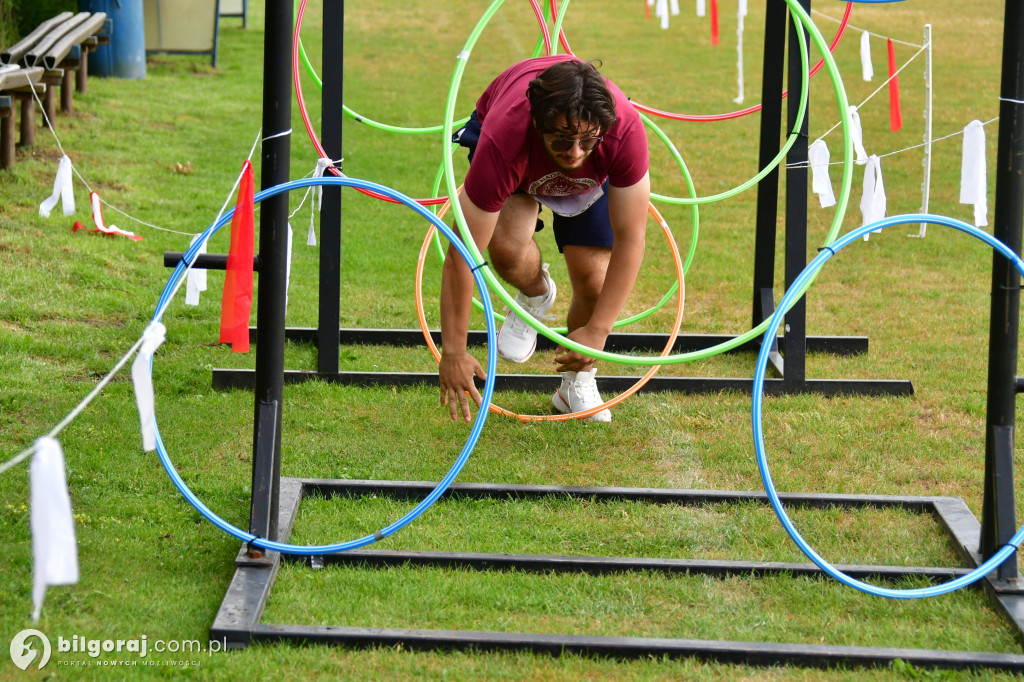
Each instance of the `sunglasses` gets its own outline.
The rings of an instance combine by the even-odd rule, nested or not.
[[[574,145],[578,145],[583,152],[590,152],[602,141],[603,137],[598,136],[579,139],[571,138],[557,137],[550,139],[548,143],[552,151],[559,153],[569,151]]]

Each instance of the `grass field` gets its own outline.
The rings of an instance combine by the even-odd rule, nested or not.
[[[54,123],[61,147],[44,128],[0,179],[0,460],[15,456],[58,424],[139,339],[167,279],[162,252],[182,250],[215,219],[260,131],[264,8],[252,2],[248,30],[222,20],[217,69],[201,56],[151,56],[144,80],[90,79],[88,92]],[[852,357],[810,355],[806,367],[810,378],[910,379],[916,394],[907,398],[793,396],[766,399],[764,422],[772,475],[780,491],[958,496],[981,517],[991,254],[977,241],[934,225],[922,240],[910,224],[857,243],[831,260],[808,293],[808,334],[870,337],[870,353]],[[263,620],[273,623],[556,633],[919,648],[1020,653],[1020,636],[976,589],[920,601],[886,601],[823,579],[670,577],[643,572],[601,577],[427,569],[308,568],[284,565]],[[240,544],[207,522],[177,493],[154,454],[142,452],[132,381],[126,369],[60,434],[76,521],[82,579],[75,585],[50,588],[38,627],[51,638],[206,640]],[[882,157],[889,216],[921,209],[924,89],[922,56],[900,73],[903,129],[891,133],[884,79],[886,35],[900,65],[917,53],[925,23],[934,33],[934,134],[932,175],[931,212],[971,220],[972,207],[959,204],[961,130],[971,121],[998,117],[1003,8],[996,0],[858,4],[835,56],[847,100],[859,106],[867,151]],[[492,415],[459,481],[761,491],[754,458],[749,394],[727,392],[715,395],[637,394],[615,409],[613,424],[525,423]],[[945,673],[899,666],[883,670],[762,668],[657,658],[636,661],[501,653],[440,653],[277,644],[212,655],[152,652],[129,671],[96,665],[132,656],[62,652],[34,675],[0,661],[0,679],[95,679],[184,676],[228,680],[272,674],[313,679],[737,679],[770,680],[1007,679],[997,672]],[[769,508],[751,504],[692,507],[564,501],[442,501],[408,527],[372,548],[803,562]],[[723,2],[719,46],[709,46],[708,24],[687,8],[662,32],[638,0],[577,0],[564,23],[573,51],[602,67],[635,101],[667,111],[709,115],[755,104],[760,96],[764,8],[751,2],[743,43],[745,99],[737,105],[736,4]],[[198,308],[175,298],[164,319],[169,332],[152,365],[160,432],[178,472],[200,499],[231,524],[247,528],[252,454],[253,395],[210,388],[213,367],[253,368],[256,354],[234,354],[217,342],[223,274],[213,272]],[[311,382],[285,388],[282,472],[300,477],[437,481],[447,472],[469,431],[438,406],[437,388],[342,388]],[[325,50],[345,49],[345,104],[363,117],[395,126],[434,126],[442,121],[456,59],[485,2],[346,3],[344,32],[322,32],[322,1],[310,2],[302,30],[303,46],[316,66]],[[413,275],[426,225],[408,211],[346,191],[343,204],[340,318],[344,327],[417,328]],[[700,207],[698,238],[689,206],[659,204],[684,254],[698,241],[685,281],[684,333],[741,334],[750,327],[755,188]],[[834,563],[954,566],[960,561],[933,520],[901,511],[794,510],[793,520],[817,551]],[[344,172],[420,197],[430,196],[446,147],[438,134],[398,135],[344,118]],[[757,173],[758,115],[715,123],[655,120],[682,155],[699,197],[727,192]],[[27,463],[0,475],[0,642],[31,626],[32,558]],[[528,2],[515,1],[499,8],[472,53],[454,107],[466,116],[480,90],[506,65],[533,52],[538,31]],[[292,540],[313,545],[362,537],[408,512],[409,503],[371,498],[304,502]],[[293,192],[295,242],[287,325],[316,326],[318,248],[306,246],[311,201]],[[650,308],[676,280],[664,238],[651,220],[644,268],[627,305],[630,314]],[[424,348],[342,347],[341,370],[433,371],[436,363]],[[36,207],[50,193],[62,147],[77,169],[75,218],[41,218]],[[663,373],[684,376],[752,376],[754,355],[731,354],[665,367]],[[835,88],[824,71],[811,81],[810,139],[821,137],[839,121]],[[107,202],[105,221],[144,236],[140,242],[71,232],[73,219],[89,222],[88,191],[81,178]],[[652,178],[655,192],[673,198],[690,194],[677,164],[652,134]],[[290,177],[310,175],[317,158],[293,101]],[[496,394],[495,403],[525,414],[549,414],[549,394]],[[837,215],[809,196],[810,258]],[[440,266],[431,253],[423,274],[427,320],[436,329]],[[813,19],[830,41],[845,3],[817,3]],[[665,333],[672,323],[676,299],[629,330]],[[315,369],[316,348],[289,342],[286,369]],[[861,171],[856,168],[842,232],[860,225]],[[875,80],[860,79],[860,30],[871,31]],[[301,84],[315,130],[324,119],[314,81],[305,73]],[[986,125],[992,222],[997,124]],[[549,372],[552,353],[540,353],[523,368],[500,362],[499,371]],[[538,237],[560,283],[567,281],[547,229]],[[841,133],[826,136],[833,161],[841,160]],[[212,237],[209,251],[227,252],[228,232]],[[639,368],[604,365],[600,374],[640,374]],[[776,301],[784,289],[780,233]],[[464,154],[455,153],[456,174],[465,173]]]

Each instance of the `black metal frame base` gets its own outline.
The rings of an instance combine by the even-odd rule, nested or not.
[[[555,655],[570,653],[625,659],[654,656],[690,657],[727,663],[770,666],[782,664],[822,668],[839,666],[884,667],[899,659],[917,667],[949,669],[996,669],[1024,673],[1024,655],[980,652],[756,642],[467,631],[277,625],[260,622],[282,561],[307,561],[315,568],[331,562],[379,567],[399,565],[425,565],[487,570],[556,571],[601,574],[640,570],[720,576],[790,574],[826,576],[813,564],[675,559],[359,550],[319,557],[291,557],[268,551],[262,559],[251,559],[243,546],[236,561],[236,571],[212,626],[209,638],[226,641],[229,648],[242,648],[254,642],[322,643],[353,647],[396,646],[419,650],[525,651]],[[454,497],[534,499],[554,495],[581,499],[642,501],[650,503],[694,505],[768,500],[763,493],[663,489],[454,483],[446,494]],[[932,514],[945,529],[959,555],[971,566],[979,566],[980,525],[961,498],[789,493],[780,495],[786,504],[819,507],[898,507],[912,512]],[[373,495],[422,500],[437,484],[426,482],[370,481],[282,478],[278,527],[281,541],[287,541],[303,497],[311,493],[321,497]],[[970,569],[878,566],[839,566],[854,578],[896,578],[913,575],[941,582],[962,575]],[[1024,634],[1024,592],[990,579],[980,582],[995,605]]]
[[[913,396],[913,384],[908,380],[806,379],[799,381],[782,378],[767,378],[765,382],[765,395],[804,393],[823,395]],[[290,370],[284,372],[284,383],[291,384],[316,381],[355,386],[395,386],[436,385],[437,373],[395,372],[330,372]],[[750,393],[753,387],[752,378],[714,377],[677,377],[655,376],[644,385],[640,392],[676,392],[694,394],[734,391]],[[381,329],[339,329],[341,344],[353,345],[425,346],[421,330]],[[647,333],[615,333],[610,335],[606,347],[611,352],[659,352],[667,344],[668,335]],[[553,375],[500,374],[495,377],[495,389],[501,391],[550,392],[557,388],[560,378]],[[807,348],[812,351],[846,355],[867,353],[868,345],[867,337],[807,337]],[[218,390],[239,389],[251,390],[255,384],[255,370],[213,368],[212,386]],[[674,344],[673,353],[689,352],[709,348],[731,340],[732,335],[681,335]],[[636,385],[637,377],[601,375],[602,390],[619,394]],[[316,340],[317,328],[287,328],[286,338],[299,342]],[[486,344],[486,333],[471,330],[468,341],[472,345]],[[750,341],[729,352],[756,352],[760,341]],[[542,336],[538,336],[538,350],[554,348],[554,343]],[[785,353],[785,338],[779,335],[777,342],[781,352]],[[431,336],[440,344],[440,332],[433,331]],[[255,328],[250,328],[250,336],[255,340]]]

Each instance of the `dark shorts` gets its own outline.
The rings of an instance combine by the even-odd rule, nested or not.
[[[577,216],[569,217],[553,214],[553,232],[559,252],[563,252],[565,246],[578,246],[609,247],[613,246],[613,235],[608,208],[608,196],[609,184],[606,179],[603,186],[604,194],[585,211]],[[480,134],[481,126],[475,110],[465,125],[453,134],[452,141],[469,149],[468,159],[471,163]],[[545,224],[538,217],[536,231],[542,230]]]

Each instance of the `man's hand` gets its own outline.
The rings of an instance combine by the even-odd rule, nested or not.
[[[442,353],[439,369],[440,393],[440,405],[449,407],[452,420],[457,420],[461,407],[461,412],[465,422],[471,422],[469,399],[470,395],[479,407],[482,402],[482,398],[473,381],[474,376],[485,379],[486,375],[480,363],[469,353],[449,354]]]
[[[560,353],[554,357],[557,372],[578,371],[587,371],[595,364],[595,359],[586,355],[560,347]],[[603,350],[608,334],[598,331],[594,331],[584,325],[566,336],[573,341],[596,350]]]

